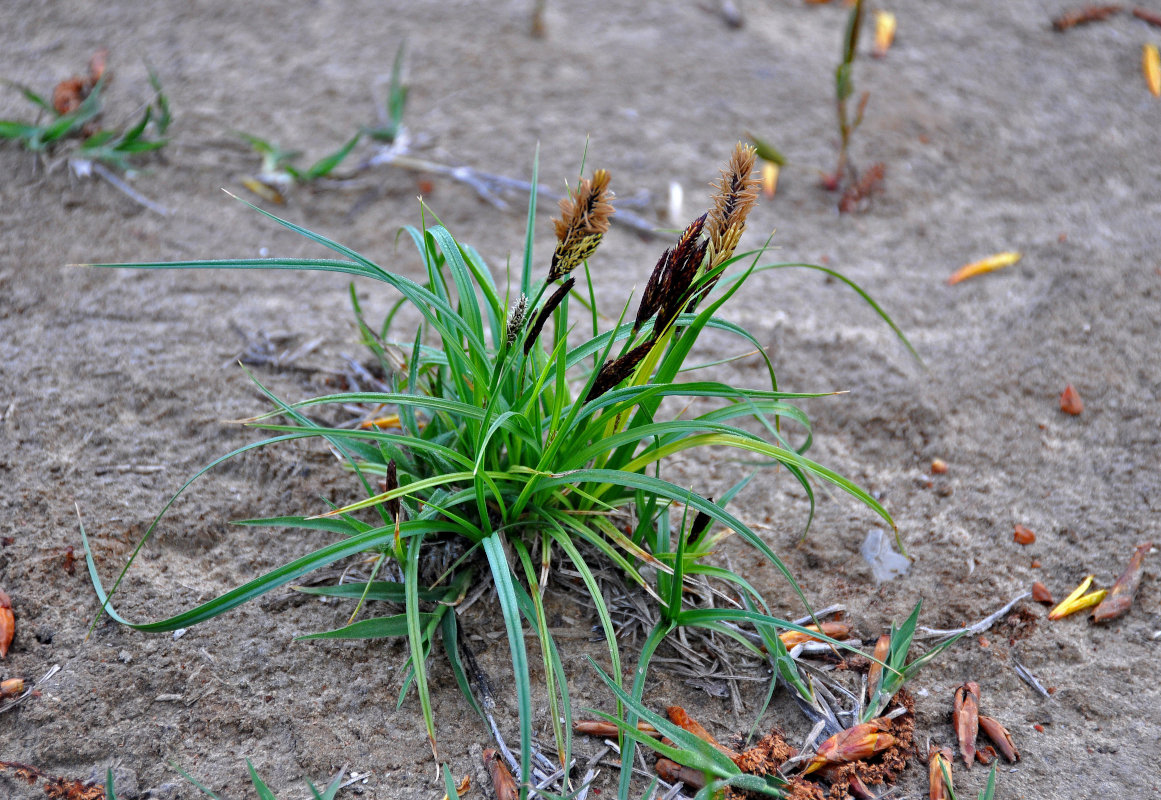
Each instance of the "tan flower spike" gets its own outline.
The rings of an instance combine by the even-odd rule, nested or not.
[[[762,181],[753,175],[757,149],[750,145],[738,143],[727,166],[722,172],[705,230],[709,237],[713,255],[710,268],[718,266],[731,257],[742,235],[747,215],[757,200]]]
[[[612,204],[613,194],[609,189],[610,175],[608,171],[601,169],[594,172],[592,178],[582,180],[575,193],[571,193],[560,201],[561,218],[554,220],[555,232],[559,243],[553,255],[549,277],[549,283],[562,278],[578,266],[596,250],[603,236],[609,230],[609,217],[615,212]]]

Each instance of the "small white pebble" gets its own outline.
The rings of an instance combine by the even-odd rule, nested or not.
[[[188,629],[186,628],[181,628],[173,632],[173,640],[175,641],[179,639],[187,633]]]
[[[263,258],[268,257],[269,251],[267,247],[264,246],[259,248],[259,257]]]
[[[669,223],[677,227],[683,225],[683,187],[676,181],[671,181],[669,185],[668,210]]]
[[[133,658],[132,654],[127,650],[124,649],[119,652],[118,657],[119,661],[127,664],[131,662]]]

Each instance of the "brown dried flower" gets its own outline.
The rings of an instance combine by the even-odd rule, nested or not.
[[[609,217],[615,212],[611,202],[614,196],[609,189],[610,175],[608,171],[601,169],[594,171],[592,178],[582,180],[575,193],[571,193],[560,201],[561,218],[553,219],[558,245],[553,255],[549,277],[550,282],[564,277],[592,254],[609,228]]]

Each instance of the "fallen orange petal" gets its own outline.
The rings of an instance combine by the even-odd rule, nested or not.
[[[1006,251],[963,266],[949,277],[947,281],[949,285],[953,285],[969,278],[988,273],[1017,263],[1021,258],[1021,253],[1014,251]]]

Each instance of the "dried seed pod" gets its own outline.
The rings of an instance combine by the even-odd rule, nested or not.
[[[1072,415],[1080,415],[1083,411],[1084,405],[1076,389],[1071,384],[1067,384],[1060,397],[1060,407],[1062,412]]]
[[[808,764],[803,774],[808,774],[829,765],[846,763],[867,759],[893,746],[897,741],[896,736],[883,732],[890,722],[884,718],[878,718],[866,723],[861,723],[830,737],[820,745],[815,756]]]
[[[15,621],[10,598],[4,591],[0,589],[0,658],[5,658],[14,637],[15,627]]]
[[[1053,604],[1054,599],[1051,593],[1042,582],[1037,581],[1032,584],[1031,592],[1033,600],[1040,603]]]
[[[877,641],[874,650],[873,655],[876,661],[872,662],[868,674],[867,692],[869,701],[873,699],[874,695],[880,684],[883,667],[881,662],[885,663],[890,651],[890,635],[882,634]]]
[[[498,754],[496,750],[490,748],[483,751],[483,759],[491,778],[497,800],[519,800],[519,791],[515,780],[504,761]]]
[[[977,748],[976,753],[976,760],[981,764],[985,766],[990,766],[997,757],[996,749],[991,745],[986,745],[982,748]]]
[[[1152,548],[1152,542],[1146,542],[1138,547],[1130,558],[1128,565],[1104,599],[1093,612],[1092,619],[1096,622],[1107,622],[1120,617],[1128,612],[1140,583],[1144,557]]]
[[[984,733],[995,745],[1000,754],[1009,762],[1019,761],[1020,757],[1019,753],[1010,734],[1004,726],[993,718],[981,714],[978,719],[980,731]]]
[[[951,776],[952,751],[946,748],[942,749],[931,746],[929,752],[929,800],[948,800],[949,796],[948,792]]]
[[[955,690],[952,720],[959,744],[961,754],[968,769],[970,769],[975,756],[975,740],[978,734],[979,685],[974,682],[967,682]]]
[[[1142,59],[1142,70],[1150,93],[1155,97],[1161,97],[1161,54],[1156,45],[1147,44],[1143,46]]]
[[[795,630],[789,630],[778,635],[788,650],[801,643],[809,641],[822,641],[819,637]],[[836,639],[846,638],[850,634],[851,626],[844,622],[834,621],[822,622],[821,633],[826,636]],[[815,625],[804,626],[809,630],[819,632],[819,627]]]
[[[1021,545],[1027,546],[1035,542],[1036,537],[1034,532],[1028,528],[1022,525],[1017,523],[1014,527],[1013,541]]]
[[[25,684],[24,679],[20,678],[11,678],[0,682],[0,699],[9,698],[17,696],[24,692]]]

